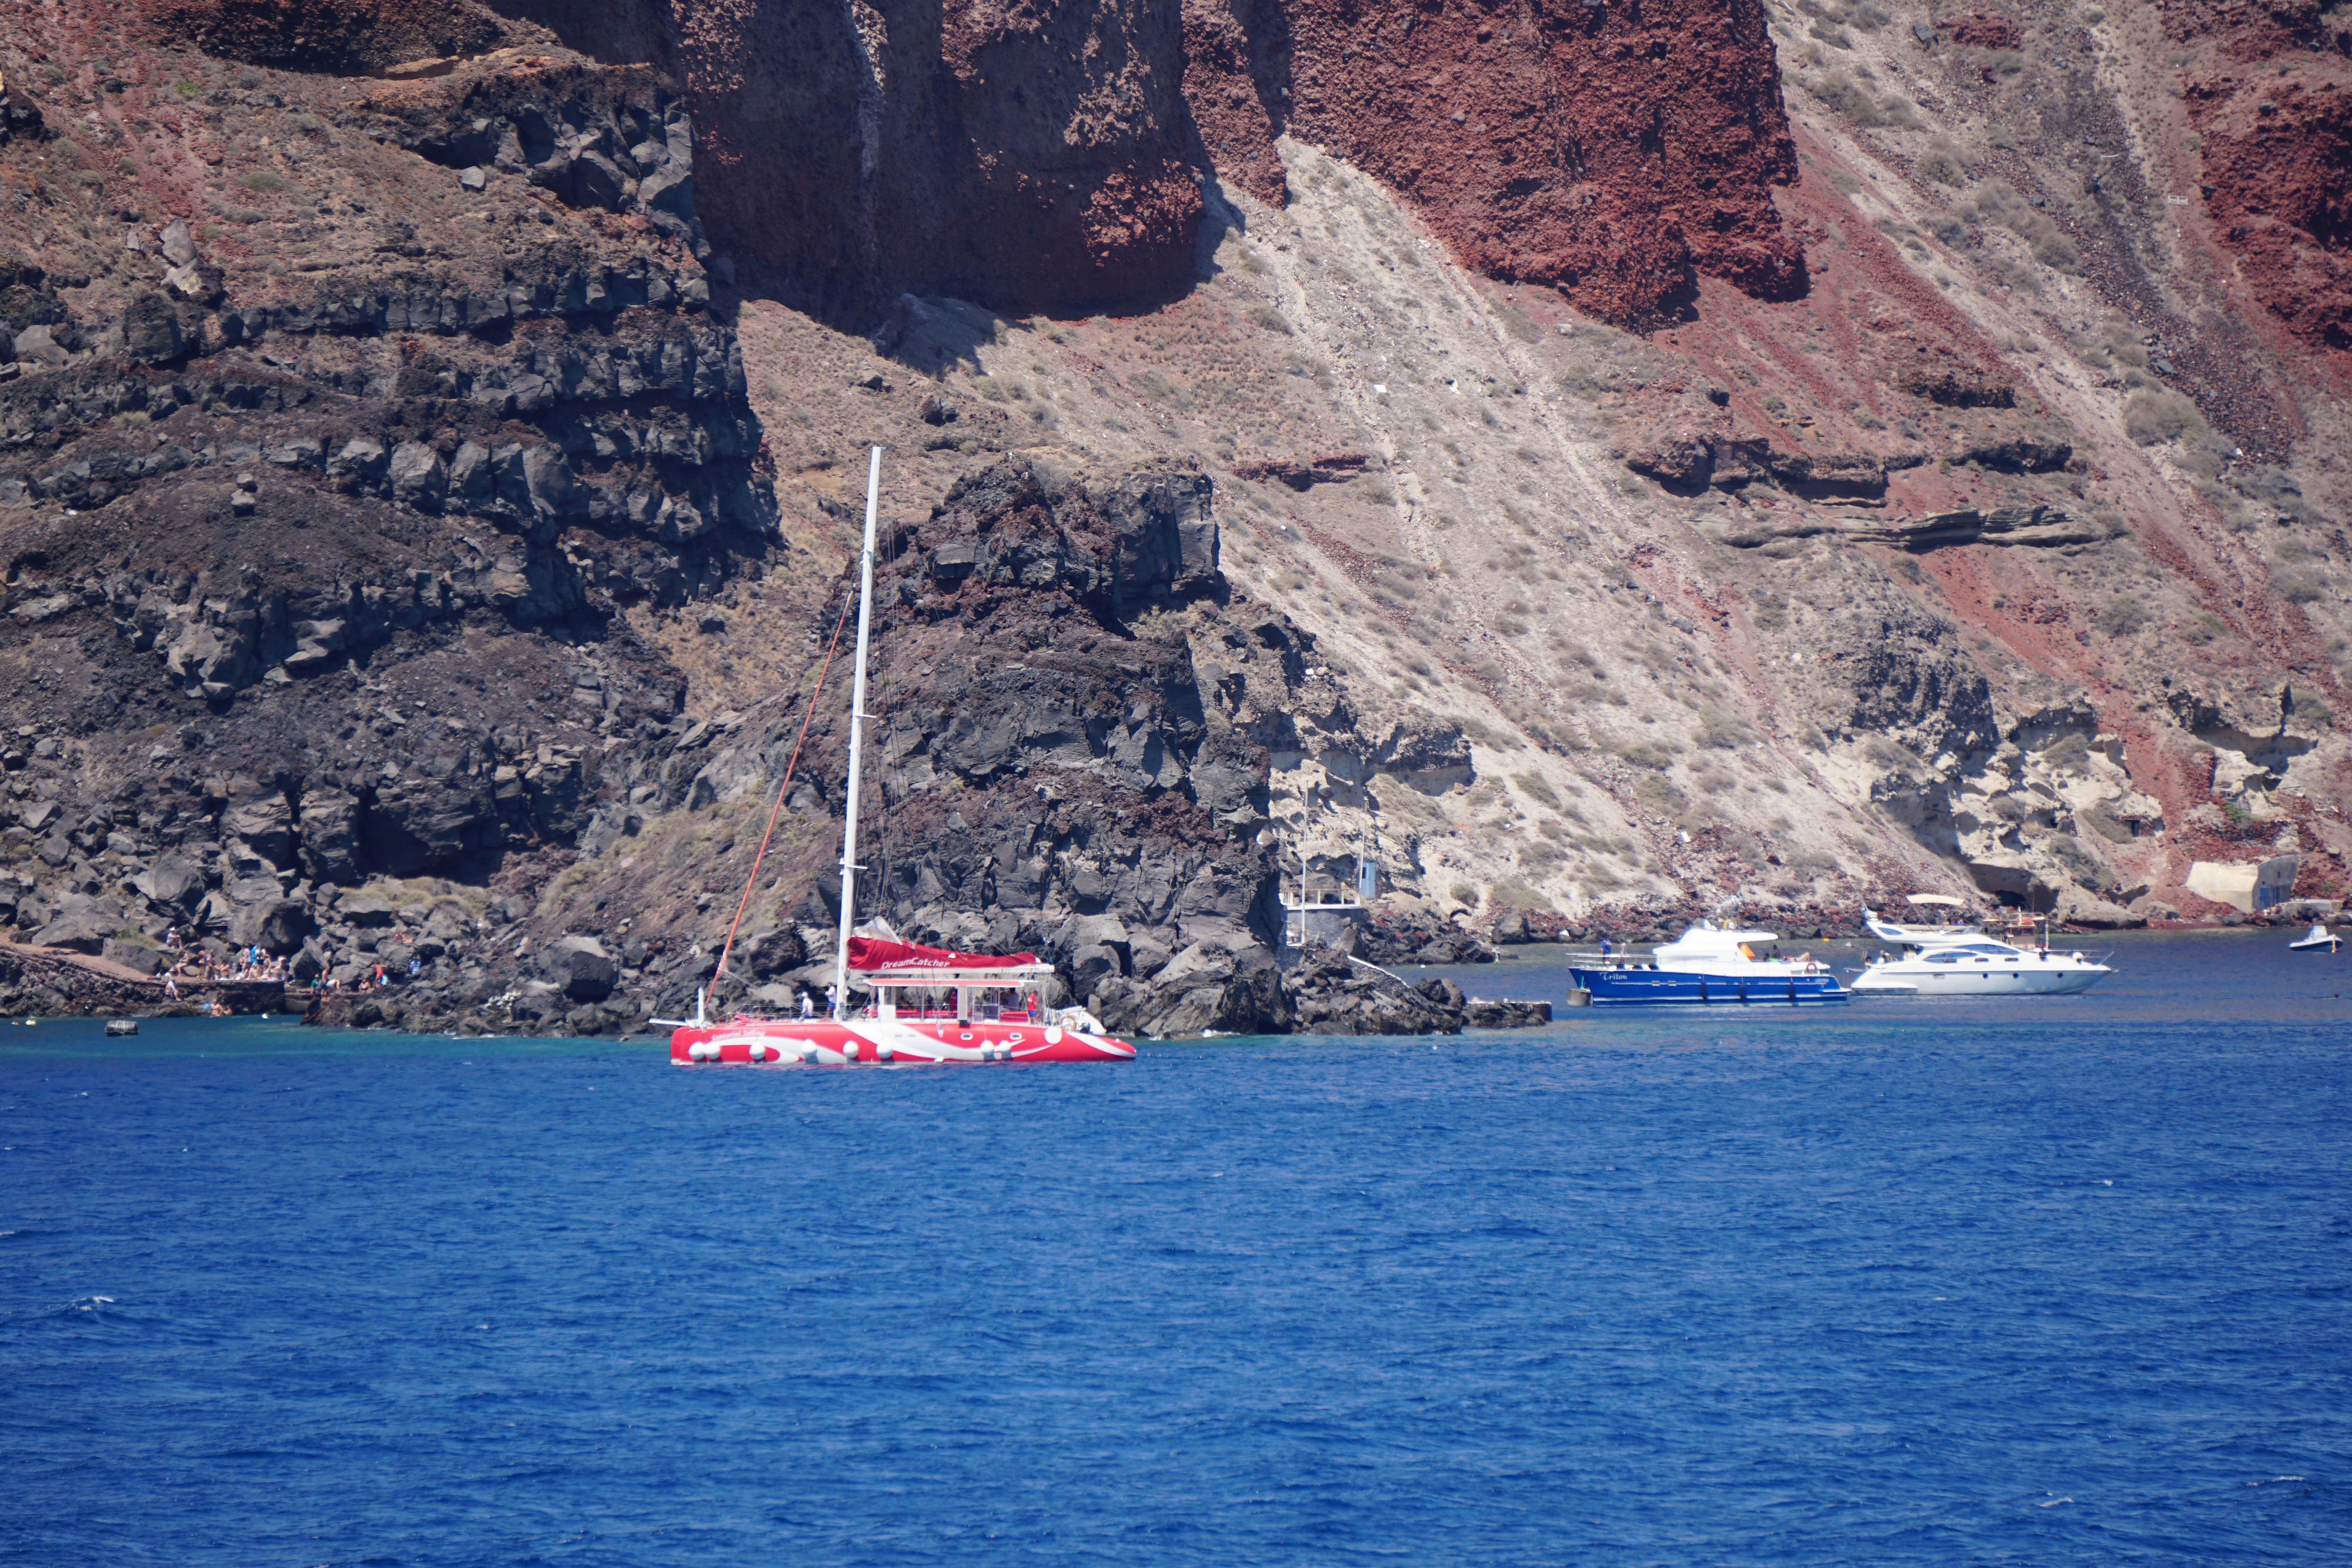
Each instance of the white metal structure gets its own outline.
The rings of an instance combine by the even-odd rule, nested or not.
[[[1895,955],[1874,960],[1848,988],[1857,997],[1916,994],[1922,997],[2044,995],[2082,993],[2113,970],[2079,951],[2019,947],[1969,926],[1928,926],[1887,923],[1865,909],[1864,922],[1873,934],[1898,949]]]
[[[856,848],[860,790],[866,675],[879,472],[883,448],[877,444],[871,448],[860,572],[861,586],[854,686],[851,705],[844,841],[841,866],[842,882],[833,1015],[837,1021],[848,1016],[848,949],[854,911],[856,871]]]

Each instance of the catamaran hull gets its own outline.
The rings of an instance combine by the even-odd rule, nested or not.
[[[963,1063],[1124,1061],[1135,1058],[1135,1046],[1115,1038],[1034,1024],[864,1019],[849,1022],[739,1019],[726,1023],[678,1028],[671,1039],[671,1060],[677,1065],[940,1065]]]
[[[1710,976],[1671,969],[1612,968],[1570,970],[1579,987],[1589,992],[1594,1007],[1648,1006],[1818,1007],[1844,1004],[1848,995],[1833,976],[1825,973],[1767,978]]]

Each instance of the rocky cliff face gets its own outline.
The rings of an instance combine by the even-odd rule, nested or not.
[[[680,79],[706,140],[702,163],[719,244],[791,296],[856,311],[901,287],[1034,309],[1166,295],[1188,281],[1201,202],[1188,152],[1179,20],[1172,8],[1135,0],[994,9],[939,5],[836,6],[778,0],[718,9],[633,0],[530,0],[511,9],[551,25],[571,47],[608,60],[653,60]]]
[[[73,180],[79,139],[54,131],[10,149],[40,175],[36,201],[103,203],[105,244],[76,245],[85,224],[49,230],[45,264],[16,258],[5,305],[16,362],[0,392],[0,504],[9,507],[6,664],[16,924],[79,943],[176,924],[218,942],[265,942],[318,969],[355,965],[392,914],[347,890],[421,876],[470,894],[419,894],[434,956],[482,942],[497,904],[486,884],[543,846],[572,842],[589,819],[604,752],[673,718],[685,683],[627,629],[631,607],[682,603],[772,549],[778,517],[731,329],[711,314],[692,193],[690,136],[673,95],[650,74],[508,52],[413,86],[312,78],[298,99],[194,62],[184,91],[165,77],[106,99],[133,126],[169,118],[183,137],[152,176],[170,197],[171,157],[238,171],[205,201],[150,215],[142,186]]]
[[[1805,932],[1905,891],[1963,892],[2103,923],[2227,914],[2214,870],[2299,854],[2302,892],[2339,894],[2352,842],[2346,410],[2335,298],[2336,24],[2295,5],[2137,12],[1792,10],[1337,13],[1307,4],[968,12],[389,3],[298,8],[184,3],[131,16],[68,5],[0,16],[1,347],[0,919],[128,964],[173,927],[282,952],[303,972],[418,971],[352,1017],[474,1030],[607,1030],[677,1006],[710,977],[788,758],[801,758],[720,998],[785,1001],[831,929],[847,682],[814,688],[846,601],[867,444],[887,445],[864,907],[919,937],[1043,951],[1119,1028],[1451,1028],[1479,1019],[1466,998],[1375,980],[1345,957],[1279,969],[1273,888],[1377,864],[1387,896],[1359,957],[1442,961],[1491,933],[1639,931],[1727,900]],[[1124,314],[1008,314],[1116,297]]]
[[[1401,6],[1378,10],[1305,0],[1192,0],[1185,7],[1187,99],[1220,171],[1260,201],[1280,205],[1286,183],[1275,140],[1286,135],[1346,159],[1404,199],[1464,266],[1491,277],[1554,286],[1585,313],[1617,321],[1661,320],[1686,302],[1699,274],[1774,298],[1802,292],[1803,258],[1772,204],[1772,189],[1794,178],[1794,158],[1761,5],[1713,0],[1635,6],[1559,4],[1507,11],[1477,6]]]

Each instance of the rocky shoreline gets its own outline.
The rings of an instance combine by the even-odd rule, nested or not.
[[[1276,37],[1330,65],[1358,29],[1336,11],[1155,16],[1118,47],[1055,24],[999,37],[1073,96],[1006,110],[963,46],[902,33],[885,63],[764,56],[736,17],[642,37],[647,64],[608,59],[589,13],[471,20],[427,49],[398,8],[358,7],[346,50],[246,24],[148,27],[69,0],[0,15],[0,173],[19,207],[0,261],[0,925],[52,952],[7,951],[0,1007],[135,1007],[173,931],[215,954],[259,946],[340,1024],[434,1031],[613,1036],[694,1006],[778,1008],[824,977],[846,776],[844,685],[812,691],[850,597],[866,447],[887,444],[857,912],[932,944],[1046,956],[1060,995],[1129,1033],[1428,1031],[1528,1021],[1407,968],[1485,963],[1528,941],[1654,943],[1718,913],[1802,942],[1861,936],[1859,911],[1919,890],[2055,907],[2075,928],[2236,923],[2190,883],[2295,856],[2294,892],[2340,894],[2347,863],[2341,500],[2338,406],[2219,397],[2218,358],[2273,376],[2217,328],[2122,292],[2072,162],[2121,159],[2071,133],[1969,194],[1877,179],[1864,143],[1793,161],[1830,98],[1781,99],[1771,15],[1745,6],[1687,55],[1680,16],[1585,7],[1567,32],[1408,17],[1405,57],[1552,63],[1391,99],[1352,66],[1278,112]],[[1496,155],[1523,82],[1639,40],[1674,54],[1651,85],[1560,110],[1618,151],[1581,172]],[[1366,848],[1391,895],[1329,946],[1287,953],[1286,887],[1351,882]],[[1984,113],[2000,87],[1916,28],[1891,47]],[[2030,229],[2037,250],[2087,257],[2044,298],[2011,272]],[[1463,163],[1403,180],[1391,110]],[[742,122],[742,83],[789,80],[779,119]],[[772,789],[798,753],[773,853],[751,874]],[[1664,145],[1629,135],[1662,101],[1687,110]],[[755,889],[724,981],[716,948],[743,887]],[[877,115],[797,89],[828,79]],[[2303,459],[2260,433],[2308,426]]]

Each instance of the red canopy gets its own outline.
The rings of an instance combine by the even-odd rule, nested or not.
[[[850,968],[860,971],[915,968],[959,969],[1007,967],[1037,964],[1036,955],[1028,953],[1007,956],[977,955],[877,938],[852,936],[848,942],[847,957]]]

